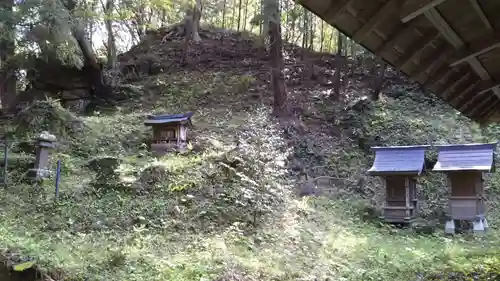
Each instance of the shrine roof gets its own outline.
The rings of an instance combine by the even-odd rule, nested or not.
[[[417,146],[400,146],[378,147],[371,147],[375,152],[375,159],[372,167],[368,171],[369,174],[374,175],[407,174],[412,174],[419,175],[423,170],[425,159],[425,151],[428,145],[419,145]]]
[[[144,123],[147,125],[161,124],[172,123],[182,122],[190,120],[194,113],[192,112],[186,112],[188,113],[178,114],[165,114],[153,115],[149,115],[147,119]]]
[[[445,145],[437,145],[438,153],[438,160],[432,171],[480,171],[491,172],[494,166],[494,154],[497,143],[488,143],[484,144],[478,143],[473,144]]]

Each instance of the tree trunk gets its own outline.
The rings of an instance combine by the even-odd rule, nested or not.
[[[191,7],[186,10],[186,14],[184,19],[185,33],[185,38],[183,48],[183,53],[181,59],[181,64],[184,65],[186,64],[189,47],[191,39],[196,42],[201,42],[201,38],[199,35],[199,26],[203,8],[201,0],[196,0],[195,7]]]
[[[17,92],[16,89],[17,78],[16,73],[17,70],[12,60],[12,59],[15,54],[15,45],[14,38],[15,32],[13,19],[12,17],[14,1],[8,0],[0,0],[0,13],[6,15],[3,20],[4,26],[3,34],[0,38],[0,102],[1,108],[8,108],[12,106],[12,102],[16,99]]]
[[[243,23],[243,30],[246,30],[246,25],[248,18],[248,5],[249,0],[245,0],[244,16]]]
[[[337,47],[336,62],[336,66],[334,78],[334,92],[333,99],[335,100],[339,100],[340,96],[341,84],[341,75],[343,63],[342,51],[343,47],[343,37],[340,31],[336,31],[338,32],[337,39]]]
[[[192,36],[194,37],[191,39],[195,42],[201,42],[201,38],[199,34],[200,21],[201,19],[203,7],[202,2],[202,0],[196,0],[193,14],[192,27]]]
[[[373,73],[372,83],[371,92],[370,97],[371,95],[371,100],[376,101],[380,100],[380,95],[385,77],[385,71],[387,67],[387,63],[381,59],[379,60],[380,64],[380,71],[378,75],[374,75],[377,73]]]
[[[107,0],[103,7],[105,13],[107,17],[105,21],[105,24],[108,35],[107,38],[107,67],[111,70],[112,76],[111,86],[116,86],[117,70],[117,55],[115,35],[113,29],[113,22],[111,18],[114,8],[114,0]]]
[[[321,27],[320,30],[321,34],[320,39],[320,52],[323,52],[324,44],[324,22],[322,19],[321,23]]]
[[[222,29],[225,29],[226,28],[225,24],[226,14],[226,6],[227,0],[224,0],[223,2],[222,17]]]
[[[242,0],[239,0],[238,8],[238,12],[237,27],[237,31],[240,31],[241,14],[242,10],[241,12],[242,8]]]
[[[83,72],[86,80],[91,89],[91,97],[95,99],[101,99],[109,102],[112,94],[112,87],[111,87],[105,83],[102,70],[102,64],[98,63],[98,62],[93,52],[89,42],[86,41],[85,37],[85,33],[82,27],[78,27],[73,31],[73,35],[79,46],[83,56],[84,60]]]
[[[280,27],[281,20],[279,10],[278,0],[266,0],[270,12],[270,17],[268,21],[269,26],[270,52],[271,77],[274,95],[273,113],[275,116],[284,117],[289,115],[289,111],[287,101],[287,95],[283,70],[283,60],[282,47],[281,26]]]

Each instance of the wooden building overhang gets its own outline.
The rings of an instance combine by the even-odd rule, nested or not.
[[[500,122],[500,16],[500,0],[294,0],[367,49],[418,82],[464,115],[479,123]]]

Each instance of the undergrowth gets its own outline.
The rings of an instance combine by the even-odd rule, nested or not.
[[[465,234],[446,238],[439,229],[434,234],[416,234],[412,230],[390,228],[367,216],[365,212],[380,188],[379,181],[364,175],[372,159],[368,146],[483,141],[489,140],[497,128],[481,129],[440,104],[427,111],[411,97],[387,97],[361,111],[354,108],[335,109],[342,117],[339,124],[326,124],[327,129],[337,126],[345,126],[342,143],[318,143],[315,137],[322,128],[310,126],[309,136],[286,136],[287,129],[269,117],[269,109],[264,106],[233,110],[212,106],[197,111],[194,118],[195,137],[188,154],[174,154],[158,159],[152,157],[146,147],[150,132],[142,123],[148,111],[129,112],[123,108],[112,115],[104,114],[88,117],[78,117],[61,108],[55,101],[43,101],[27,109],[14,121],[11,148],[10,185],[0,193],[0,245],[23,256],[36,257],[39,268],[57,280],[221,280],[468,280],[473,277],[485,280],[498,272],[500,232],[492,228],[485,237],[475,237]],[[58,136],[58,146],[52,153],[51,168],[55,168],[56,160],[62,160],[62,174],[59,197],[55,198],[53,178],[36,187],[23,182],[23,173],[33,162],[32,158],[21,157],[30,151],[28,139],[42,130],[49,130]],[[353,188],[337,182],[335,187],[341,194],[334,198],[297,198],[294,194],[301,184],[288,164],[296,158],[307,163],[324,162],[324,174],[352,180]],[[178,110],[176,99],[183,99],[185,109],[192,109],[204,98],[191,89],[173,88],[167,82],[153,108],[155,112]],[[442,177],[430,174],[419,180],[426,199],[425,211],[431,213],[442,206]],[[494,227],[498,223],[495,196],[498,185],[497,176],[491,176],[487,182],[489,188],[488,217]],[[214,74],[204,84],[217,86],[222,93],[231,90],[245,91],[254,81],[247,77],[226,78],[234,87],[225,88],[212,81]],[[313,121],[303,118],[306,125]]]

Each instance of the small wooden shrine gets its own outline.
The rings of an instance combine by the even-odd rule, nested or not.
[[[159,115],[150,115],[144,123],[147,126],[151,126],[153,130],[153,138],[150,145],[151,150],[155,156],[161,156],[173,151],[183,152],[187,150],[188,133],[188,129],[192,127],[191,118],[194,112],[190,112],[183,114]]]
[[[448,199],[448,218],[445,228],[445,233],[455,233],[455,229],[457,221],[468,221],[472,222],[474,233],[482,233],[489,227],[485,215],[483,172],[492,172],[494,168],[494,152],[496,148],[496,143],[489,144],[473,144],[451,145],[445,145],[435,146],[438,150],[438,160],[432,171],[443,172],[447,174],[447,181],[450,195]]]
[[[368,171],[369,174],[379,176],[385,180],[386,194],[386,198],[382,213],[382,219],[389,223],[411,224],[413,220],[417,215],[419,210],[418,204],[416,178],[424,171],[425,151],[428,146],[395,146],[393,147],[371,147],[375,152],[375,158],[373,166]]]

